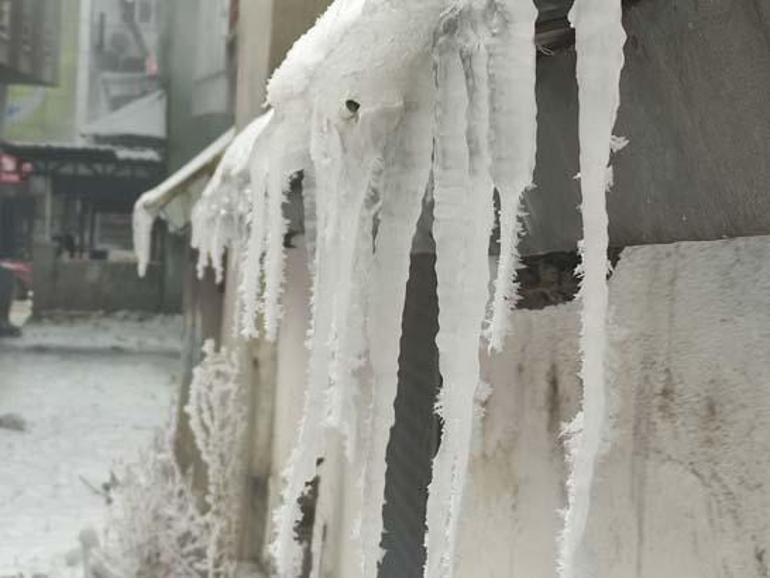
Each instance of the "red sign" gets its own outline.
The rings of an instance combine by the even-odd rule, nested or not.
[[[0,184],[17,184],[25,180],[29,175],[31,171],[31,167],[30,163],[21,161],[16,157],[8,154],[0,153]]]

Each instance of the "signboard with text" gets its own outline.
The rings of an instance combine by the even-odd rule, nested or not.
[[[4,153],[0,153],[0,184],[17,184],[26,180],[31,171],[31,165],[27,162],[22,161],[15,156]]]

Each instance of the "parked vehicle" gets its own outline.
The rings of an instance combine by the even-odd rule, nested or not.
[[[0,261],[0,266],[13,274],[15,279],[16,294],[15,295],[17,299],[25,299],[29,296],[32,289],[32,263],[10,259],[4,259]]]

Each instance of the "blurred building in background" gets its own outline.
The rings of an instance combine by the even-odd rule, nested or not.
[[[132,273],[131,208],[140,193],[163,179],[166,172],[166,126],[167,104],[159,62],[164,21],[159,0],[34,0],[27,2],[3,0],[0,6],[9,6],[10,21],[30,15],[48,20],[31,28],[56,41],[54,49],[40,50],[53,64],[40,57],[36,78],[59,81],[52,87],[51,83],[9,87],[5,101],[0,150],[17,160],[25,175],[14,187],[17,204],[6,218],[13,223],[13,241],[2,249],[6,256],[34,262],[35,309],[105,309],[179,310],[181,303],[181,283],[166,272],[177,269],[157,258],[147,279],[139,282]],[[35,45],[52,46],[52,39]],[[161,231],[159,247],[164,246]]]
[[[31,94],[35,94],[57,84],[60,77],[58,56],[61,25],[60,3],[56,1],[36,0],[0,0],[0,110],[5,110],[9,91],[18,85]],[[29,240],[35,216],[35,205],[27,191],[35,185],[30,177],[30,165],[19,157],[0,149],[0,257],[16,257],[30,250]],[[0,115],[0,136],[5,123],[5,115]]]
[[[59,1],[37,0],[0,0],[0,104],[4,104],[7,98],[7,93],[9,85],[44,85],[51,86],[57,84],[59,77],[59,63],[60,5]]]

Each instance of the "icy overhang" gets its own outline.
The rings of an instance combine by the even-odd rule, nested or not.
[[[363,10],[364,0],[336,0],[313,28],[298,41],[288,54],[286,59],[273,76],[268,86],[268,102],[279,111],[293,101],[302,99],[322,108],[329,118],[337,113],[345,114],[344,105],[349,100],[355,100],[363,110],[391,104],[401,99],[401,95],[409,90],[415,61],[429,56],[436,23],[446,4],[443,0],[426,0],[411,3],[395,2],[366,3],[367,10]]]
[[[200,249],[205,259],[212,248],[202,248],[195,232],[205,227],[216,228],[234,233],[239,231],[250,205],[249,163],[255,143],[269,125],[274,113],[270,110],[253,121],[238,134],[234,127],[222,135],[161,184],[141,196],[134,206],[134,245],[138,260],[139,275],[143,276],[149,259],[152,227],[155,219],[179,196],[189,193],[193,188],[192,184],[213,174],[206,184],[190,215],[184,215],[193,221],[193,247]],[[232,240],[223,234],[213,237],[226,245]],[[222,220],[235,220],[234,224],[223,225]]]
[[[154,222],[166,206],[173,201],[175,197],[183,193],[191,182],[199,178],[208,171],[224,152],[235,136],[235,131],[233,127],[222,135],[172,175],[160,184],[142,195],[134,205],[133,224],[134,248],[138,261],[138,271],[140,276],[144,276],[149,261],[151,249],[151,235]]]

